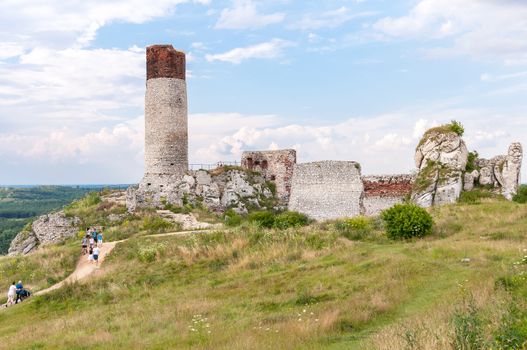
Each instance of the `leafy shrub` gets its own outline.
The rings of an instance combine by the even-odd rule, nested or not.
[[[523,204],[527,203],[527,185],[521,185],[518,190],[517,194],[513,197],[513,200],[518,203]]]
[[[138,259],[142,262],[150,263],[156,260],[158,256],[159,256],[165,251],[166,247],[165,245],[160,243],[161,244],[155,244],[147,246],[143,246],[139,248],[138,253]]]
[[[460,122],[453,120],[452,119],[450,126],[449,124],[450,129],[458,135],[461,136],[463,136],[465,131],[464,127]]]
[[[274,228],[281,229],[286,229],[292,227],[300,227],[305,226],[309,224],[309,218],[304,214],[292,211],[288,211],[278,215],[274,219]]]
[[[475,170],[479,170],[479,169],[476,165],[475,161],[479,158],[479,154],[477,151],[473,151],[468,153],[468,159],[466,167],[466,172],[470,173]]]
[[[259,212],[254,212],[249,214],[248,218],[249,222],[252,222],[257,224],[262,227],[268,228],[272,228],[274,226],[275,220],[275,214],[269,211],[257,211]]]
[[[243,217],[237,213],[232,209],[230,209],[225,212],[224,221],[225,224],[230,227],[234,227],[238,226],[242,223],[243,219]]]
[[[382,213],[382,218],[385,222],[386,232],[388,238],[395,239],[407,239],[415,237],[422,237],[432,233],[433,220],[430,214],[424,209],[414,204],[398,204]]]
[[[165,232],[170,229],[174,228],[174,224],[171,223],[159,217],[151,216],[149,216],[144,218],[142,224],[141,229],[147,231],[152,234]]]
[[[454,313],[452,322],[454,329],[454,333],[452,341],[452,347],[457,350],[481,350],[486,349],[484,334],[484,325],[479,313],[479,311],[475,305],[473,300],[471,299],[466,306],[458,310]]]
[[[501,320],[499,329],[495,333],[494,337],[497,348],[500,349],[507,350],[524,349],[527,342],[527,325],[525,321],[527,317],[527,314],[514,300],[509,306],[507,311],[504,315]]]
[[[343,236],[351,240],[358,240],[362,239],[366,236],[371,233],[373,229],[372,224],[370,219],[362,216],[344,220],[336,221],[335,226],[336,230],[340,232],[342,236]]]

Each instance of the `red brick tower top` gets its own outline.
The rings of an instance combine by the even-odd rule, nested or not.
[[[153,45],[146,48],[147,67],[147,80],[157,78],[173,78],[185,80],[186,78],[186,62],[185,53],[181,52],[175,50],[172,45]]]

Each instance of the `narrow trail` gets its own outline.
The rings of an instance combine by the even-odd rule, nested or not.
[[[48,288],[39,291],[33,294],[35,296],[43,295],[60,288],[66,284],[72,283],[83,280],[90,276],[98,270],[100,269],[105,259],[119,243],[125,242],[133,238],[141,238],[150,237],[154,238],[174,236],[180,236],[192,234],[205,233],[212,231],[210,230],[191,230],[187,231],[172,232],[160,234],[143,236],[133,237],[123,240],[104,243],[100,250],[99,261],[97,264],[93,262],[88,261],[88,257],[85,255],[81,256],[74,271],[64,280]],[[4,309],[5,304],[1,305],[1,309]]]

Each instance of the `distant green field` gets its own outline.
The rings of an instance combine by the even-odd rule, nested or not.
[[[95,190],[92,188],[79,188],[60,186],[37,186],[39,187],[19,188],[0,188],[0,255],[7,253],[10,243],[17,233],[28,223],[38,216],[60,208],[69,203],[84,196],[87,192]]]

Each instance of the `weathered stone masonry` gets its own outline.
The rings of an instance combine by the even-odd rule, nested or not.
[[[323,220],[357,216],[363,213],[362,200],[364,190],[360,172],[360,166],[357,162],[339,161],[323,161],[295,165],[294,169],[289,207],[290,210],[303,213],[316,220]]]
[[[286,150],[266,151],[258,151],[244,152],[242,156],[241,165],[246,169],[259,172],[267,181],[273,181],[276,185],[276,194],[278,198],[287,203],[290,195],[294,166],[296,163],[296,151],[291,149]]]
[[[145,176],[138,187],[148,189],[162,187],[180,180],[188,170],[188,130],[187,93],[185,77],[185,54],[177,51],[170,45],[155,45],[147,48],[146,52],[147,60],[147,75],[145,105]]]
[[[396,204],[402,203],[411,196],[415,176],[410,174],[404,174],[400,175],[387,175],[365,176],[362,177],[364,188],[364,197],[363,202],[364,210],[364,215],[371,216],[377,215]]]

